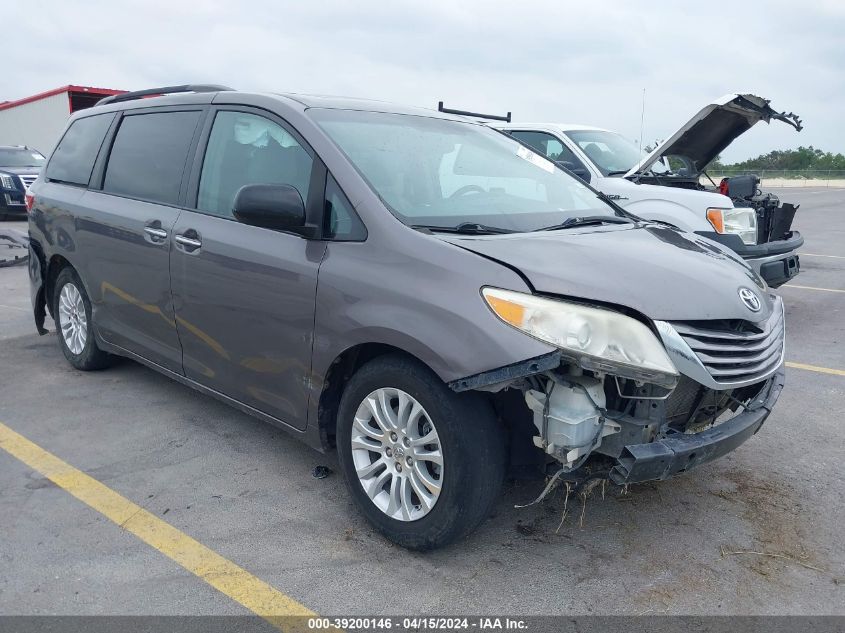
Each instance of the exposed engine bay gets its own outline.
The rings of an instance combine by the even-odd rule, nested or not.
[[[719,186],[719,193],[730,197],[736,207],[750,207],[755,209],[757,216],[758,238],[757,243],[761,244],[790,238],[792,235],[791,226],[797,210],[801,206],[788,203],[781,203],[778,197],[771,193],[761,193],[759,176],[749,174],[721,179]]]
[[[673,390],[660,386],[612,376],[598,376],[570,366],[527,380],[525,385],[513,385],[522,392],[526,404],[531,411],[536,434],[531,437],[534,445],[556,461],[552,468],[573,474],[590,462],[592,476],[598,470],[603,470],[609,478],[621,484],[630,481],[630,473],[621,472],[614,462],[623,457],[628,446],[646,445],[677,435],[693,435],[718,426],[740,410],[753,409],[755,399],[767,388],[768,380],[743,387],[722,391],[706,388],[683,375]]]

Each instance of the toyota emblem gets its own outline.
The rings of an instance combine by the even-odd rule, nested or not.
[[[761,301],[753,291],[745,287],[740,287],[738,293],[740,298],[747,308],[753,312],[758,312],[761,308]]]

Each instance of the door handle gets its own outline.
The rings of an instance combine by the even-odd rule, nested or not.
[[[144,227],[144,231],[155,240],[164,240],[167,238],[168,234],[166,230],[154,227],[146,226],[148,227]]]
[[[189,237],[184,234],[177,234],[174,238],[175,241],[183,246],[190,251],[196,250],[202,246],[202,242],[200,239]]]

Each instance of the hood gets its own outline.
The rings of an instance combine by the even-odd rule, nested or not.
[[[672,156],[682,158],[689,168],[689,176],[698,176],[708,164],[735,140],[761,120],[769,122],[773,119],[783,121],[799,131],[803,129],[802,123],[798,116],[793,113],[780,113],[769,107],[769,100],[749,94],[729,94],[704,107],[667,140],[662,143],[640,163],[632,168],[624,177],[629,177],[648,170],[653,164],[662,158]]]
[[[519,270],[538,293],[589,300],[631,308],[652,319],[673,321],[680,320],[741,319],[757,323],[770,317],[773,303],[760,278],[737,257],[707,238],[659,225],[619,226],[491,236],[469,236],[438,234],[439,238],[465,249]],[[749,288],[761,301],[761,309],[756,313],[749,310],[739,296],[739,288]]]
[[[17,175],[36,175],[40,173],[42,167],[33,167],[29,166],[23,167],[18,167],[4,166],[0,165],[0,172],[8,174]]]

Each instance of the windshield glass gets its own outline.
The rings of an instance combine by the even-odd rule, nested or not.
[[[479,124],[410,115],[329,109],[311,109],[309,113],[345,154],[372,188],[399,219],[407,224],[452,228],[467,222],[512,231],[529,231],[559,223],[576,216],[614,216],[615,212],[580,181],[559,169],[550,161],[503,134]]]
[[[8,149],[0,148],[0,166],[11,167],[42,167],[45,160],[45,157],[35,150],[12,148],[14,149]]]
[[[597,130],[575,130],[566,132],[567,136],[574,141],[587,156],[605,176],[624,174],[645,157],[634,143],[617,133]]]

